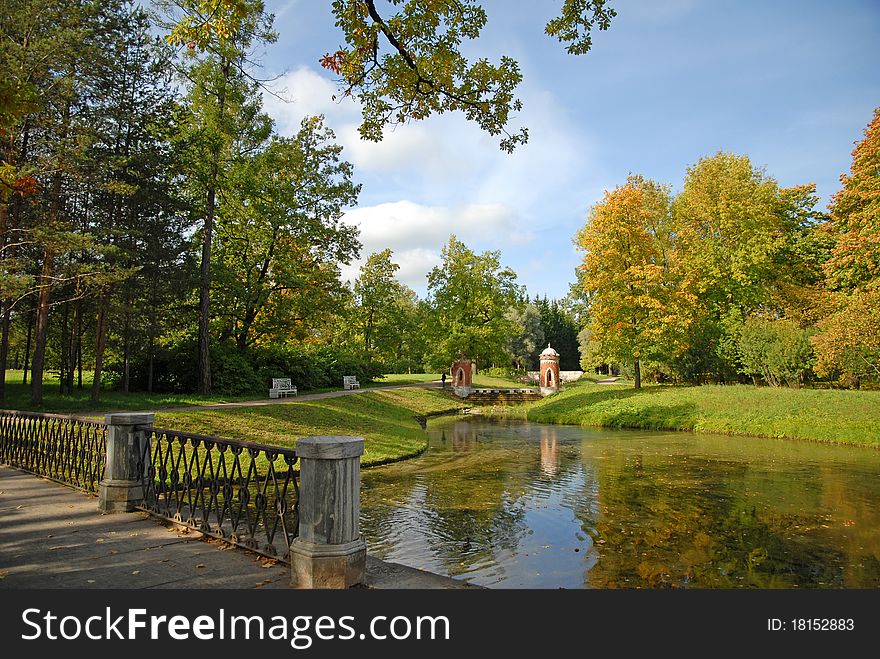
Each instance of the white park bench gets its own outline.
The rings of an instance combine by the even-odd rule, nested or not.
[[[355,376],[343,376],[343,386],[345,390],[356,389],[360,389],[360,384]]]
[[[280,398],[287,396],[297,396],[297,387],[292,385],[290,378],[272,378],[272,388],[269,389],[269,398],[273,399]]]

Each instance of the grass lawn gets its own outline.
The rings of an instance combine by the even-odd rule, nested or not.
[[[200,410],[157,413],[155,423],[158,427],[280,446],[294,446],[298,438],[316,435],[352,435],[365,437],[365,449],[361,465],[370,466],[415,456],[427,447],[427,436],[416,418],[464,408],[466,404],[437,390],[421,389],[401,389],[390,391],[369,391],[356,395],[279,405],[215,410]]]
[[[405,374],[387,374],[381,377],[374,382],[362,385],[366,387],[375,387],[391,385],[423,383],[441,380],[441,373],[419,373]]]
[[[542,422],[623,428],[659,429],[806,439],[826,442],[880,447],[880,391],[862,391],[772,388],[743,385],[686,387],[646,386],[640,392],[626,385],[598,385],[587,381],[567,386],[565,391],[536,403],[514,408],[505,408],[504,415]]]
[[[192,405],[201,405],[214,402],[231,402],[255,399],[254,395],[242,396],[228,396],[220,395],[204,396],[196,394],[148,394],[144,392],[125,393],[118,391],[103,390],[98,404],[90,402],[90,390],[92,382],[92,372],[84,372],[83,390],[77,390],[75,381],[73,396],[59,394],[59,377],[57,371],[47,371],[44,376],[43,385],[43,405],[33,406],[30,401],[30,379],[27,385],[22,385],[22,370],[7,370],[7,399],[0,406],[6,409],[59,413],[99,412],[113,410],[139,410]]]

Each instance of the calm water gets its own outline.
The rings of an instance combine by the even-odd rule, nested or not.
[[[522,423],[479,421],[448,420],[429,425],[429,450],[420,458],[362,472],[362,529],[371,552],[385,559],[495,587],[519,588],[634,587],[880,587],[880,451],[791,441],[635,431],[612,431]]]

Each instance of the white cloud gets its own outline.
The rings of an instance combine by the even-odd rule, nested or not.
[[[331,124],[337,125],[342,121],[354,121],[359,115],[359,107],[350,99],[340,99],[336,85],[307,66],[300,67],[280,77],[271,84],[272,92],[263,91],[264,108],[276,121],[278,132],[283,135],[291,135],[296,133],[303,118],[307,116],[324,114]]]
[[[344,217],[344,223],[358,227],[363,245],[362,259],[343,270],[343,278],[351,280],[357,277],[358,269],[369,254],[389,248],[394,252],[393,260],[401,266],[397,278],[423,294],[426,284],[425,278],[430,269],[439,264],[441,249],[452,233],[474,250],[482,251],[481,245],[491,245],[493,250],[504,245],[519,244],[529,239],[529,235],[519,227],[520,220],[513,210],[500,204],[469,204],[456,207],[428,206],[406,200],[350,210]]]

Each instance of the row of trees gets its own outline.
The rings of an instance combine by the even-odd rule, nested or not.
[[[854,153],[852,172],[842,178],[843,188],[832,200],[829,215],[819,211],[814,184],[784,188],[745,157],[723,152],[703,159],[688,169],[682,191],[673,197],[668,186],[633,175],[592,208],[588,222],[575,239],[585,253],[578,275],[590,316],[582,336],[583,365],[588,369],[604,362],[628,364],[639,387],[644,369],[660,380],[730,382],[746,377],[776,385],[798,386],[817,376],[858,386],[863,379],[880,377],[880,165],[880,113],[878,109]]]
[[[0,33],[0,397],[5,396],[6,365],[22,367],[35,404],[42,402],[44,370],[58,367],[64,393],[83,386],[83,372],[94,371],[93,399],[109,373],[121,388],[228,390],[233,379],[223,374],[250,369],[253,383],[271,374],[308,371],[309,350],[321,348],[322,374],[302,375],[319,381],[342,369],[375,370],[368,361],[386,341],[386,328],[368,319],[356,341],[340,337],[339,319],[370,302],[366,279],[352,292],[339,282],[339,268],[358,256],[357,232],[339,222],[343,209],[355,204],[360,189],[332,134],[318,118],[307,118],[294,138],[279,137],[262,107],[256,53],[276,39],[262,0],[93,0],[5,0]],[[480,4],[469,0],[379,5],[369,0],[349,0],[331,3],[343,45],[319,61],[338,77],[341,95],[357,97],[364,111],[363,138],[380,140],[385,126],[458,110],[510,150],[527,140],[527,131],[509,128],[509,119],[521,106],[514,93],[522,77],[514,59],[469,61],[461,52],[465,41],[478,39],[487,17]],[[561,13],[545,27],[575,55],[590,50],[592,29],[606,30],[615,14],[603,0],[564,2]],[[395,354],[414,363],[428,352],[412,346],[435,344],[425,337],[398,342]],[[411,309],[425,306],[411,295],[397,302]],[[474,337],[473,349],[490,350]]]
[[[333,136],[318,117],[306,118],[295,137],[274,135],[272,120],[263,111],[250,51],[274,39],[269,16],[254,10],[230,35],[204,49],[176,48],[154,38],[155,22],[137,3],[127,0],[80,3],[14,0],[3,26],[2,68],[14,72],[2,115],[3,162],[1,207],[3,322],[0,364],[12,362],[30,372],[32,402],[42,401],[43,373],[48,364],[60,368],[62,392],[82,384],[82,369],[94,370],[93,398],[97,398],[109,358],[122,388],[128,390],[134,377],[149,391],[168,375],[155,371],[168,347],[184,345],[189,374],[178,379],[206,394],[212,391],[211,346],[233,345],[241,352],[260,341],[312,335],[342,293],[338,267],[358,255],[357,232],[341,223],[342,209],[355,204],[359,190]]]
[[[345,328],[335,342],[360,348],[386,371],[397,372],[446,369],[458,356],[468,356],[481,367],[513,368],[521,371],[537,367],[538,355],[546,342],[551,342],[560,353],[564,368],[578,369],[577,318],[570,304],[544,297],[532,300],[516,282],[516,273],[500,264],[500,252],[475,253],[453,235],[441,251],[442,263],[428,274],[428,298],[420,300],[414,292],[396,279],[397,266],[390,250],[386,249],[367,258],[353,287],[341,326]]]

